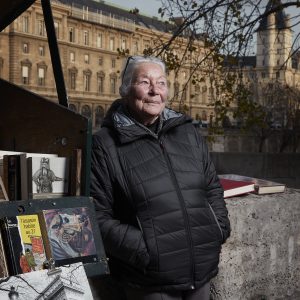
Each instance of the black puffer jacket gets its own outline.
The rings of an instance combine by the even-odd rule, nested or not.
[[[229,235],[230,228],[222,190],[205,143],[192,124],[190,118],[168,109],[164,110],[162,116],[162,128],[157,135],[127,116],[121,101],[117,101],[112,107],[101,130],[93,138],[92,155],[91,194],[95,200],[98,220],[107,254],[110,258],[111,272],[125,282],[135,286],[169,290],[173,289],[184,290],[200,287],[217,273],[221,245]]]

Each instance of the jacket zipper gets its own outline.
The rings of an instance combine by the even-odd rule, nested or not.
[[[184,219],[185,229],[187,233],[191,256],[192,260],[193,260],[191,266],[191,276],[193,283],[190,287],[190,289],[195,289],[195,281],[194,272],[195,274],[194,265],[194,253],[191,234],[190,228],[187,223],[188,223],[188,218],[186,209],[184,205],[184,200],[180,189],[175,175],[173,170],[171,162],[167,152],[165,150],[164,144],[162,139],[159,139],[159,144],[166,161],[168,169],[175,187],[177,195],[178,195],[181,208],[183,213]]]
[[[221,228],[220,224],[212,207],[211,206],[209,202],[208,204],[210,209],[212,213],[216,223],[220,231],[222,238],[222,242],[224,239],[223,232]]]

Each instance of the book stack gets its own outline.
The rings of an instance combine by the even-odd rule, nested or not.
[[[224,198],[243,194],[251,192],[261,195],[263,194],[280,193],[284,192],[286,187],[285,184],[275,182],[268,180],[234,174],[222,174],[218,176],[219,178],[224,190]]]
[[[240,195],[246,194],[254,191],[254,183],[252,182],[243,181],[239,181],[231,179],[225,178],[220,178],[220,181],[224,191],[224,198],[227,198]]]
[[[23,200],[61,197],[71,195],[80,195],[81,156],[81,149],[76,149],[76,158],[60,157],[56,154],[15,152],[11,151],[0,151],[0,199],[7,200]]]

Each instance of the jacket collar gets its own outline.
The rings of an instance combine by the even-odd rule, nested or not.
[[[183,114],[167,108],[164,109],[160,117],[160,129],[157,134],[153,133],[152,131],[142,124],[137,121],[132,117],[130,115],[121,99],[118,99],[113,103],[106,116],[102,126],[107,127],[113,128],[118,134],[119,139],[121,143],[127,143],[136,140],[145,136],[151,136],[157,138],[162,134],[172,128],[181,124],[192,121],[191,118]]]

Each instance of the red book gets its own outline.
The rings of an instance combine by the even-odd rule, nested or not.
[[[239,181],[229,179],[221,178],[220,177],[220,181],[222,186],[224,190],[224,198],[226,198],[244,194],[248,193],[253,192],[255,187],[253,182]]]

